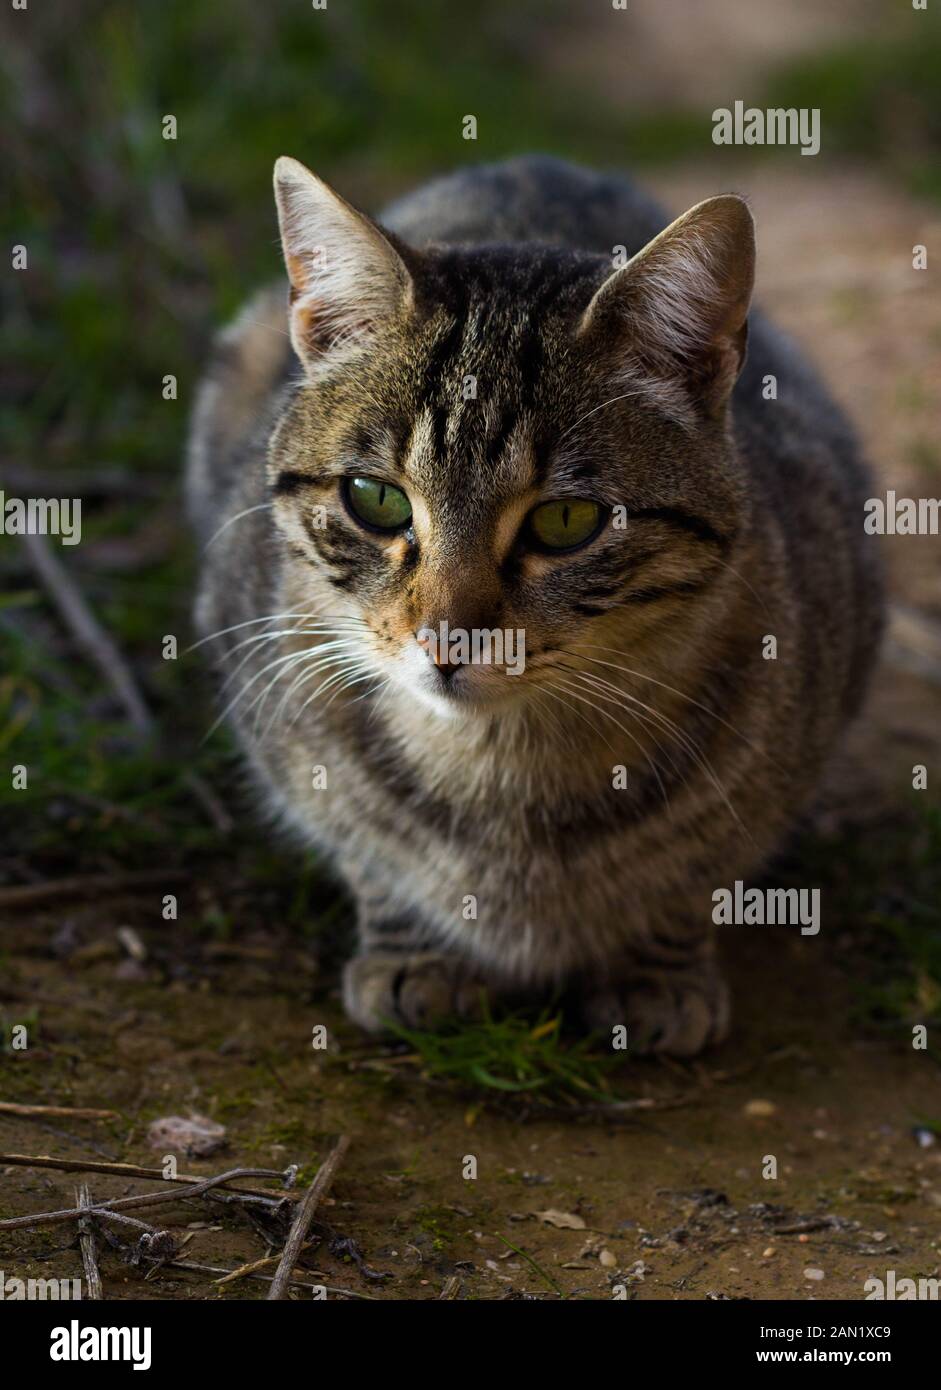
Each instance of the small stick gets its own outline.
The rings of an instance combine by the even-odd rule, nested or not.
[[[257,1259],[240,1267],[214,1282],[220,1285],[224,1285],[259,1270],[280,1262],[282,1257],[280,1253]],[[298,1255],[316,1245],[318,1241],[307,1241],[299,1248]]]
[[[235,822],[209,783],[199,774],[193,770],[187,770],[182,779],[203,807],[215,829],[222,834],[229,834],[234,828]]]
[[[460,1281],[458,1276],[450,1276],[446,1281],[441,1293],[439,1296],[439,1301],[451,1301],[457,1298],[460,1288]]]
[[[100,1274],[97,1262],[96,1244],[90,1217],[81,1215],[78,1220],[79,1240],[87,1287],[87,1297],[93,1300],[103,1300],[103,1292]],[[92,1205],[88,1183],[81,1183],[76,1188],[76,1200],[79,1208],[86,1209]]]
[[[309,1289],[325,1288],[327,1293],[364,1301],[379,1301],[372,1296],[344,1288],[323,1285],[318,1286],[302,1282],[296,1278],[290,1277],[288,1281],[292,1285]],[[172,1260],[166,1262],[168,1266],[173,1266],[198,1272],[217,1274],[227,1274],[237,1272],[187,1261]],[[245,1276],[250,1278],[263,1280],[273,1285],[274,1277],[256,1273]]]
[[[76,584],[41,534],[27,533],[20,536],[33,568],[64,621],[81,647],[106,679],[116,694],[134,728],[141,734],[149,736],[155,732],[154,722],[131,672],[117,646],[95,617]]]
[[[152,1234],[160,1230],[151,1224],[131,1217],[119,1212],[104,1210],[98,1208],[94,1213],[96,1217],[102,1220]]]
[[[184,870],[168,869],[159,871],[149,870],[137,872],[66,877],[43,882],[0,888],[0,908],[31,907],[63,897],[84,898],[95,896],[113,896],[126,892],[131,893],[148,888],[187,880],[192,876]]]
[[[285,1299],[291,1274],[320,1200],[327,1192],[349,1146],[349,1136],[342,1135],[318,1171],[298,1209],[282,1253],[281,1261],[273,1278],[267,1297],[271,1301]]]
[[[108,682],[124,709],[130,723],[142,737],[151,738],[157,735],[156,722],[119,648],[97,619],[77,584],[40,533],[24,533],[21,538],[33,568],[47,593],[80,646]],[[214,826],[222,833],[231,832],[234,823],[226,808],[201,776],[189,769],[182,778],[207,813]]]
[[[693,1093],[663,1099],[645,1098],[607,1103],[603,1102],[569,1106],[562,1105],[533,1108],[531,1116],[541,1118],[567,1118],[572,1120],[589,1117],[605,1120],[629,1122],[634,1116],[649,1112],[682,1108],[698,1103],[698,1097]]]
[[[200,1195],[212,1188],[241,1177],[272,1176],[270,1170],[239,1168],[205,1180],[186,1188],[106,1201],[89,1208],[89,1213],[106,1215],[111,1211],[120,1211],[139,1208]],[[40,1225],[58,1224],[75,1219],[81,1209],[74,1208],[0,1220],[0,1231]]]
[[[0,1101],[0,1112],[24,1116],[43,1116],[63,1118],[94,1119],[105,1119],[118,1118],[117,1112],[106,1110],[37,1105],[26,1105]]]
[[[118,1176],[162,1179],[166,1182],[188,1185],[204,1181],[198,1175],[178,1175],[172,1178],[166,1177],[162,1168],[114,1162],[75,1160],[40,1155],[0,1154],[0,1165],[45,1167],[62,1171],[108,1174]],[[299,1194],[292,1190],[270,1191],[248,1188],[232,1188],[230,1193],[257,1198],[261,1198],[275,1202],[285,1199],[292,1201],[298,1200]],[[257,1174],[284,1180],[285,1173],[273,1170],[252,1170]]]
[[[791,1225],[773,1227],[771,1233],[776,1236],[781,1235],[801,1234],[835,1228],[837,1223],[833,1216],[824,1216],[800,1221]]]

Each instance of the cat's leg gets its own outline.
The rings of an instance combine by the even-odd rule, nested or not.
[[[358,954],[346,964],[343,974],[343,1003],[348,1016],[369,1032],[381,1032],[392,1022],[411,1027],[432,1027],[450,1018],[470,1018],[480,1015],[487,988],[481,974],[468,963],[429,944],[428,936],[407,919],[364,913],[360,911]]]
[[[579,981],[580,1003],[584,1021],[589,1030],[610,1036],[615,1027],[624,1026],[627,1046],[639,1053],[659,1053],[688,1058],[727,1037],[730,1015],[728,986],[717,965],[712,942],[699,942],[695,944],[647,944],[612,962],[608,970]]]

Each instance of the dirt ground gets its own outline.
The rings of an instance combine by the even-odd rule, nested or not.
[[[49,952],[50,927],[34,920],[4,977],[2,996],[38,1010],[42,1040],[7,1069],[3,1090],[16,1098],[116,1109],[120,1121],[0,1119],[3,1150],[155,1165],[162,1157],[146,1144],[146,1120],[157,1115],[203,1113],[227,1126],[227,1148],[210,1159],[185,1161],[179,1171],[204,1176],[235,1166],[313,1166],[341,1130],[353,1143],[321,1215],[331,1228],[312,1258],[310,1280],[380,1298],[438,1298],[452,1274],[463,1298],[610,1296],[617,1285],[632,1298],[860,1298],[866,1277],[889,1269],[936,1276],[941,1258],[941,1146],[922,1150],[912,1137],[913,1118],[938,1111],[938,1065],[859,1035],[848,1025],[850,983],[838,960],[797,939],[769,972],[765,942],[745,935],[729,962],[739,1011],[733,1040],[694,1066],[634,1063],[627,1072],[634,1094],[655,1104],[616,1123],[573,1122],[481,1110],[416,1078],[355,1036],[304,950],[267,930],[248,932],[231,946],[194,944],[183,931],[139,928],[151,956],[135,965],[115,940],[115,927],[136,915],[112,902],[69,914],[72,953],[66,967]],[[183,1258],[225,1270],[266,1253],[266,1244],[243,1216],[189,1201],[165,1205],[158,1223],[178,1235],[193,1233]],[[106,1250],[102,1261],[107,1297],[260,1297],[260,1282],[214,1287],[211,1275],[166,1268],[145,1282],[143,1269]],[[10,1231],[0,1236],[0,1268],[20,1278],[78,1277],[82,1269],[70,1227]],[[2,1167],[4,1216],[73,1206],[75,1178],[71,1173]],[[153,1189],[157,1184],[94,1175],[90,1180],[96,1200]],[[333,1040],[328,1055],[310,1049],[311,1029],[323,1022]],[[371,1272],[363,1274],[341,1241],[351,1236]],[[468,1155],[477,1158],[477,1180],[463,1177]],[[763,1178],[769,1155],[777,1158],[777,1179]],[[562,1213],[569,1226],[548,1225],[547,1212]]]
[[[853,977],[840,941],[775,940],[773,969],[761,935],[737,935],[724,951],[738,1008],[733,1036],[725,1046],[694,1065],[632,1063],[625,1074],[632,1093],[651,1102],[614,1122],[538,1117],[473,1101],[420,1078],[413,1067],[359,1036],[341,1017],[334,976],[240,889],[237,867],[220,865],[216,880],[198,890],[234,906],[238,928],[230,942],[192,939],[181,924],[154,922],[152,899],[115,897],[21,916],[5,935],[0,1007],[7,1018],[39,1017],[38,1045],[0,1058],[0,1099],[114,1109],[118,1120],[40,1120],[0,1114],[2,1152],[158,1164],[145,1132],[154,1116],[200,1112],[226,1126],[226,1148],[212,1158],[185,1160],[183,1170],[203,1176],[236,1165],[315,1168],[338,1132],[351,1134],[352,1145],[322,1211],[321,1242],[308,1259],[310,1281],[381,1299],[496,1298],[611,1297],[615,1285],[632,1298],[861,1298],[868,1276],[941,1274],[941,1142],[921,1148],[914,1127],[941,1116],[941,1072],[928,1055],[873,1036],[853,1020]],[[736,170],[728,183],[752,197],[760,235],[761,300],[813,355],[859,426],[884,485],[914,497],[938,491],[936,390],[941,376],[941,311],[911,267],[911,246],[937,238],[937,215],[869,174],[847,172],[824,183],[799,169]],[[834,805],[864,817],[910,800],[912,763],[939,765],[941,556],[936,538],[887,542],[895,616],[876,689],[835,783]],[[161,1226],[191,1235],[183,1258],[224,1270],[266,1253],[266,1240],[241,1211],[189,1200],[162,1207]],[[209,1273],[164,1267],[148,1278],[115,1249],[102,1255],[108,1297],[263,1298],[265,1284],[242,1281],[219,1288]],[[0,1267],[10,1277],[78,1277],[81,1264],[70,1225],[0,1232]],[[3,1217],[73,1205],[75,1174],[5,1165],[0,1157]],[[715,190],[682,169],[659,181],[658,192],[676,210]],[[95,1175],[90,1182],[97,1199],[146,1190],[148,1183]],[[117,940],[121,926],[135,927],[147,953],[136,961]],[[327,1054],[311,1049],[311,1029],[324,1022],[331,1040]],[[467,1155],[477,1158],[477,1179],[464,1177]],[[777,1159],[777,1179],[763,1177],[769,1155]]]

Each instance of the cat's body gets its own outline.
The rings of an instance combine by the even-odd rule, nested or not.
[[[574,986],[593,1026],[625,1023],[634,1042],[687,1054],[725,1033],[728,1004],[713,958],[712,892],[759,871],[813,793],[830,748],[858,706],[879,633],[880,592],[861,526],[867,478],[846,425],[810,370],[758,315],[751,315],[748,360],[735,388],[751,279],[750,218],[733,198],[704,203],[626,270],[610,275],[613,248],[639,252],[667,221],[627,180],[599,177],[550,160],[524,160],[456,174],[397,203],[379,221],[400,238],[391,246],[291,161],[281,163],[280,205],[293,293],[291,351],[283,290],[259,298],[224,337],[196,410],[187,483],[192,517],[207,549],[196,615],[210,654],[231,683],[224,696],[242,746],[270,804],[302,839],[327,850],[359,902],[361,952],[345,971],[347,1010],[368,1028],[397,1017],[413,1023],[472,1007],[482,981],[498,992]],[[446,619],[453,628],[525,630],[524,674],[432,667],[418,633]],[[526,516],[550,497],[596,499],[609,517],[596,539],[565,552],[533,544]],[[409,497],[408,530],[369,532],[335,497],[353,473],[383,480]],[[304,238],[327,256],[315,279]],[[344,644],[290,661],[324,640]]]

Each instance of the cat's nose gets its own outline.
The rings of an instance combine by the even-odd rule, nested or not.
[[[460,663],[454,663],[448,660],[448,652],[446,647],[441,646],[436,634],[429,628],[420,628],[416,633],[416,640],[418,644],[425,652],[429,659],[436,667],[441,677],[445,682],[449,681],[456,671],[460,669]]]

